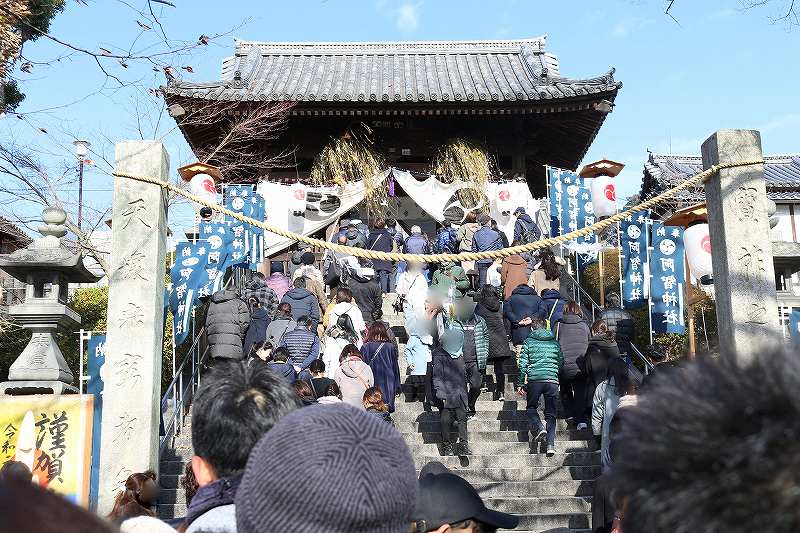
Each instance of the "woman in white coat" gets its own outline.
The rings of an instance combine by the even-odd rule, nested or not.
[[[326,377],[333,379],[338,368],[340,356],[344,347],[349,344],[354,344],[360,349],[363,344],[366,327],[361,311],[354,301],[350,289],[341,286],[336,292],[336,303],[331,311],[324,340],[325,346],[322,357],[326,367]]]
[[[601,461],[604,472],[611,466],[610,443],[610,429],[612,420],[619,407],[621,397],[633,393],[635,389],[633,384],[629,377],[627,364],[622,358],[616,357],[610,360],[608,373],[609,377],[598,385],[594,394],[592,410],[592,427],[594,435],[601,437]]]
[[[428,282],[423,270],[422,265],[418,263],[409,263],[407,270],[402,273],[399,277],[396,289],[397,295],[403,298],[403,308],[406,315],[406,320],[409,320],[409,308],[419,313],[423,312],[428,293]]]

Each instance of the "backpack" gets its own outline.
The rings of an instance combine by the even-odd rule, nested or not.
[[[456,248],[456,232],[451,228],[447,229],[443,229],[438,233],[435,246],[438,253],[454,253]]]
[[[341,270],[337,260],[335,254],[331,253],[329,259],[324,277],[324,281],[326,285],[331,286],[335,285],[341,281]]]
[[[328,336],[335,339],[345,339],[350,342],[357,342],[357,335],[351,318],[347,312],[338,317],[336,324],[331,327],[328,332]]]
[[[523,224],[523,229],[520,235],[520,239],[523,244],[534,242],[540,239],[541,233],[538,227],[534,222],[530,222],[523,219],[518,221]]]

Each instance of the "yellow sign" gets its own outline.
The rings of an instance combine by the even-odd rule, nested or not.
[[[91,448],[93,397],[89,395],[37,396],[8,396],[0,398],[0,465],[10,460],[22,461],[31,469],[35,481],[40,485],[62,494],[75,503],[86,506],[88,502],[89,475],[91,462]]]

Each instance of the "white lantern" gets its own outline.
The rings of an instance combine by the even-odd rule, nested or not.
[[[189,189],[192,194],[212,204],[217,204],[217,194],[213,177],[207,174],[199,173],[192,177],[189,183]],[[196,209],[201,209],[202,205],[196,203]]]
[[[690,270],[692,275],[695,279],[699,279],[703,276],[712,275],[712,262],[711,245],[709,231],[709,225],[706,223],[700,223],[688,227],[684,232],[684,243],[685,251]]]
[[[518,206],[513,205],[513,194],[511,188],[506,184],[501,183],[496,186],[496,195],[495,199],[497,210],[502,214],[507,214],[509,213]]]
[[[596,217],[604,217],[614,215],[617,209],[616,204],[616,195],[614,178],[609,176],[598,176],[589,180],[591,189],[593,210]]]
[[[299,182],[294,184],[290,187],[289,202],[289,212],[296,216],[301,216],[305,213],[307,198],[307,186]]]

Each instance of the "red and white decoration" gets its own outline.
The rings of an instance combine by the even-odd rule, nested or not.
[[[690,271],[692,275],[695,279],[699,279],[703,276],[708,275],[712,275],[712,254],[709,230],[709,226],[706,222],[689,226],[684,232],[684,243],[686,255]]]
[[[613,177],[607,176],[598,176],[589,180],[592,196],[592,204],[595,216],[599,218],[614,215],[617,211],[616,198],[615,181]]]
[[[197,196],[210,203],[217,204],[217,194],[214,180],[212,176],[200,172],[192,177],[189,183],[189,189],[192,194]],[[198,210],[204,206],[199,204],[195,204]]]
[[[505,182],[497,185],[495,203],[498,211],[504,214],[510,213],[518,206],[514,205],[513,195],[510,187]]]
[[[289,211],[296,216],[305,212],[307,199],[307,186],[300,182],[291,185],[289,199]]]

